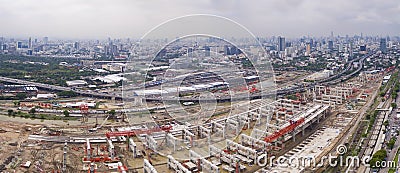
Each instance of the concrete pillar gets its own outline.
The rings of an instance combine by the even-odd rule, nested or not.
[[[292,132],[292,136],[293,142],[297,141],[295,140],[295,136],[296,134],[294,129]]]

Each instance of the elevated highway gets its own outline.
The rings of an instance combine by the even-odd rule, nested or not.
[[[254,99],[276,95],[280,95],[291,94],[299,92],[303,92],[308,89],[312,88],[316,85],[323,85],[321,84],[333,85],[340,82],[340,81],[349,79],[362,70],[362,64],[365,59],[376,53],[371,51],[370,53],[352,60],[347,63],[347,67],[342,71],[330,77],[323,80],[312,83],[305,86],[298,86],[287,89],[281,90],[277,90],[266,92],[258,93],[247,95],[238,96],[233,98],[227,97],[215,98],[219,101],[241,100],[250,98]],[[122,93],[103,93],[97,92],[90,90],[86,90],[78,89],[70,87],[65,87],[34,82],[24,80],[5,77],[0,77],[0,81],[17,84],[28,85],[32,85],[44,89],[58,91],[72,91],[83,96],[93,97],[97,98],[114,99],[123,99]],[[170,101],[178,99],[181,101],[198,101],[198,98],[155,98],[147,97],[146,100],[149,101]],[[353,62],[356,62],[357,60],[360,64],[358,68],[351,73],[346,75],[352,67]],[[136,97],[132,96],[133,97],[124,97],[127,99],[133,99]],[[214,99],[209,101],[215,101]]]

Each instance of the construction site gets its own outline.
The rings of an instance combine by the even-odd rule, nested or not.
[[[0,169],[4,172],[52,172],[142,172],[146,173],[167,172],[275,172],[299,172],[307,169],[306,167],[298,168],[283,168],[271,166],[262,167],[257,164],[259,157],[265,154],[269,157],[278,156],[290,157],[294,155],[301,156],[314,156],[318,159],[342,137],[345,130],[351,123],[365,103],[371,98],[372,91],[379,89],[382,73],[371,76],[359,76],[334,86],[318,85],[308,89],[302,93],[297,93],[293,95],[296,99],[281,98],[275,101],[256,99],[249,102],[233,102],[226,113],[227,103],[218,103],[223,113],[216,112],[213,116],[203,123],[194,125],[180,122],[167,115],[165,110],[161,109],[152,112],[151,116],[157,119],[165,119],[158,124],[134,122],[115,124],[106,123],[108,117],[104,117],[99,121],[105,121],[94,129],[88,129],[87,125],[83,124],[65,126],[39,124],[33,125],[28,122],[16,123],[11,126],[1,121],[1,138]],[[81,106],[82,122],[90,110],[89,106]],[[198,105],[188,105],[189,109],[197,109]]]

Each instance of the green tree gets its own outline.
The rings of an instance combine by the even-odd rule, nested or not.
[[[36,113],[36,109],[35,108],[31,108],[29,111],[30,114],[34,115]]]
[[[14,101],[13,104],[14,102],[14,106],[20,106],[20,101]]]
[[[16,96],[19,100],[23,100],[27,98],[27,97],[26,93],[17,93]]]
[[[383,124],[384,126],[388,126],[389,125],[389,121],[387,119]]]
[[[108,112],[111,116],[115,116],[116,112],[113,108],[112,110],[111,110]]]
[[[74,97],[79,95],[73,91],[60,91],[62,92],[58,92],[57,95],[61,97]]]
[[[14,111],[10,109],[8,111],[8,116],[14,115]]]
[[[393,149],[393,147],[396,141],[396,138],[391,138],[387,144],[387,147],[391,149]]]
[[[378,162],[382,163],[382,161],[386,158],[387,154],[387,151],[383,149],[382,149],[378,151],[374,154],[369,163],[371,166],[371,168],[381,168],[377,166],[381,166],[382,165],[377,165]]]
[[[289,95],[288,94],[287,99],[296,100],[298,99],[297,96],[293,95]]]
[[[70,114],[68,110],[64,110],[63,113],[65,117],[69,117]]]

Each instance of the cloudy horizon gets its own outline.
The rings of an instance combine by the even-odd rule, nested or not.
[[[288,37],[315,36],[329,36],[332,30],[335,35],[347,35],[351,36],[360,34],[369,35],[388,36],[399,35],[400,21],[400,1],[392,0],[385,1],[373,0],[364,1],[360,0],[349,1],[345,0],[330,1],[316,0],[274,0],[264,1],[258,0],[252,1],[238,0],[230,1],[226,0],[218,1],[207,0],[203,1],[192,1],[178,0],[164,1],[148,0],[144,1],[134,0],[117,0],[113,1],[101,0],[90,0],[86,1],[76,0],[40,0],[36,1],[18,0],[0,0],[5,5],[0,6],[0,36],[9,37],[42,37],[47,36],[52,38],[89,39],[120,38],[139,38],[156,26],[168,20],[185,15],[196,14],[211,14],[226,17],[240,23],[256,35],[262,37],[266,36],[281,35]]]

